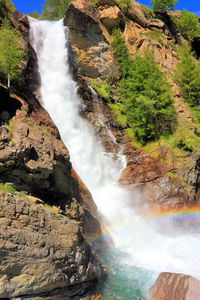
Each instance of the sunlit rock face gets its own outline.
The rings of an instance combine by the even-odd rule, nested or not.
[[[118,68],[115,62],[111,52],[109,48],[109,44],[106,38],[110,39],[108,34],[106,30],[96,17],[92,15],[89,9],[89,1],[73,1],[69,6],[66,12],[64,22],[66,26],[68,26],[71,50],[70,57],[78,74],[82,75],[87,77],[96,78],[100,76],[105,76],[109,73],[117,72]]]

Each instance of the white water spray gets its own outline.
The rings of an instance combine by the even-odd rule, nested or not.
[[[159,272],[163,271],[180,272],[193,275],[200,279],[200,238],[191,233],[178,236],[169,236],[159,233],[148,221],[135,214],[131,206],[132,196],[127,190],[120,187],[117,182],[123,165],[123,158],[117,162],[105,155],[103,147],[95,136],[89,123],[79,116],[80,101],[77,95],[77,88],[69,72],[68,63],[68,55],[66,47],[66,32],[62,20],[58,22],[38,21],[30,18],[31,28],[31,35],[33,46],[37,54],[39,62],[39,70],[41,77],[41,90],[42,100],[46,109],[58,127],[64,142],[69,150],[73,166],[92,194],[95,201],[100,211],[114,230],[110,231],[116,247],[130,255],[124,263]]]

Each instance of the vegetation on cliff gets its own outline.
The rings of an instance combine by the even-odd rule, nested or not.
[[[44,6],[43,4],[43,9],[42,14],[39,14],[35,9],[33,13],[29,13],[29,16],[41,20],[58,20],[64,17],[65,12],[70,2],[70,0],[46,0]]]
[[[143,57],[136,53],[133,57],[130,56],[124,39],[121,35],[120,30],[115,30],[113,34],[112,48],[115,56],[119,64],[121,72],[121,79],[119,92],[120,96],[119,106],[121,111],[121,114],[126,116],[128,125],[131,129],[138,141],[144,144],[149,141],[157,139],[162,135],[172,133],[176,122],[175,110],[173,104],[170,86],[167,82],[166,78],[157,65],[153,56],[149,51],[146,51]]]
[[[21,81],[20,80],[20,75],[21,71],[20,67],[20,63],[22,60],[24,55],[24,51],[20,45],[20,37],[16,29],[12,28],[9,21],[6,19],[4,19],[1,27],[0,28],[0,70],[2,75],[3,73],[3,76],[7,76],[8,83],[7,84],[8,88],[10,88],[10,80],[17,82]]]
[[[0,0],[0,17],[2,18],[6,16],[9,12],[14,12],[16,10],[14,5],[11,0]]]
[[[200,103],[200,66],[198,62],[195,59],[192,52],[191,53],[191,49],[188,45],[184,45],[179,49],[179,53],[180,61],[177,65],[175,74],[175,78],[179,85],[181,89],[183,99],[191,106],[194,107],[199,105]]]
[[[177,0],[151,0],[151,2],[152,6],[155,11],[161,11],[161,12],[171,9],[175,7],[177,3]]]
[[[43,6],[42,17],[42,19],[57,20],[63,18],[65,11],[67,8],[70,2],[70,0],[47,0]]]
[[[186,38],[191,41],[194,37],[199,35],[200,33],[200,29],[199,20],[197,16],[193,13],[191,13],[184,9],[181,13],[180,18],[178,19],[172,16],[171,17],[172,19],[175,23],[179,32]]]

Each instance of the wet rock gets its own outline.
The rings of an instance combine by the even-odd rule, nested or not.
[[[158,278],[156,282],[150,291],[151,296],[150,297],[151,300],[183,300],[181,299],[188,300],[196,300],[200,298],[200,281],[199,281],[191,276],[182,274],[168,273],[161,273]]]

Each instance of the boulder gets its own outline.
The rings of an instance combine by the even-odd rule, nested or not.
[[[199,281],[191,276],[183,274],[179,274],[163,272],[159,276],[156,282],[150,291],[150,299],[153,300],[195,300],[200,299],[200,281]]]
[[[165,24],[162,20],[153,20],[149,22],[147,27],[153,30],[154,30],[158,31],[163,32],[166,25]]]
[[[135,0],[134,2],[133,0],[132,5],[128,6],[128,8],[126,12],[127,17],[131,20],[135,22],[144,27],[148,24],[148,18],[146,17],[144,12],[142,8],[142,5],[138,3]]]
[[[120,26],[122,23],[122,15],[119,8],[116,6],[112,6],[110,7],[109,7],[100,11],[100,15],[99,17],[102,22],[107,29],[108,29],[111,33],[113,29]]]

